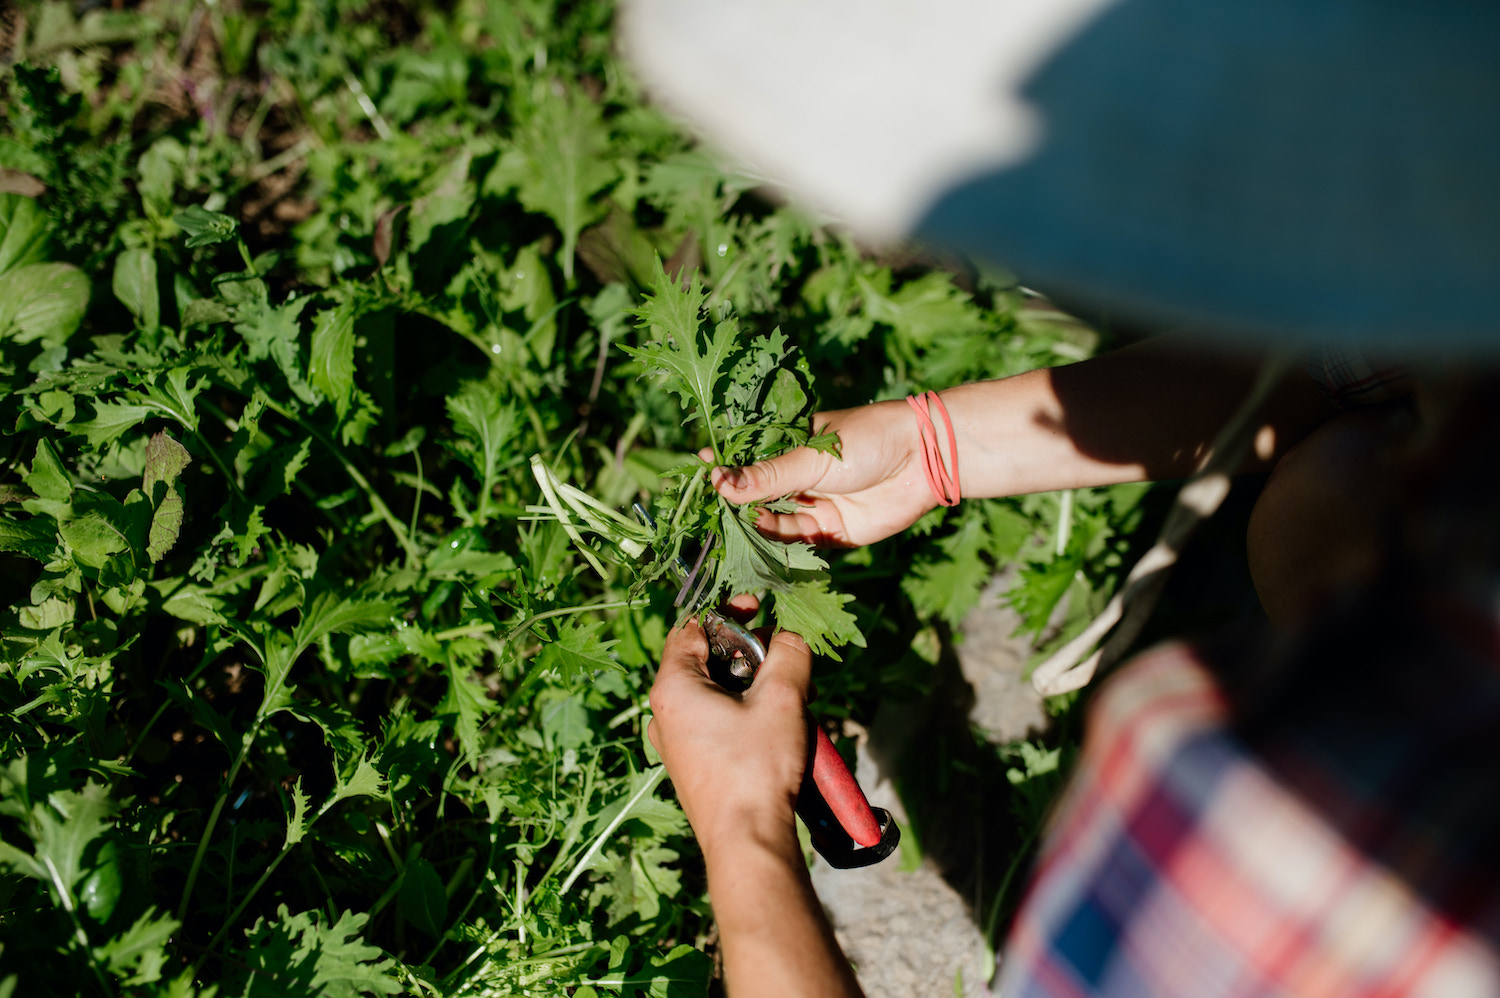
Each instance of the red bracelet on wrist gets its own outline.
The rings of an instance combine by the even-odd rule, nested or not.
[[[916,415],[923,443],[923,462],[928,484],[938,503],[946,507],[958,506],[960,499],[959,475],[957,465],[956,440],[951,419],[944,404],[936,391],[929,391],[922,395],[907,396],[906,401]],[[945,424],[952,467],[951,472],[943,464],[936,428],[929,414],[929,409],[934,406],[941,415]]]

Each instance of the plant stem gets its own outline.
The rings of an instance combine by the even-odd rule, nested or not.
[[[364,491],[372,508],[391,530],[406,554],[409,567],[414,567],[421,561],[421,553],[415,546],[407,534],[405,526],[398,520],[365,476],[347,459],[339,448],[321,432],[273,400],[269,400],[266,405],[283,417],[296,424],[321,444],[334,456],[351,480]]]
[[[559,888],[559,894],[565,894],[584,871],[587,865],[609,837],[628,816],[635,803],[655,789],[666,775],[665,766],[657,766],[642,786],[627,801],[625,805],[609,824],[599,834],[586,852],[581,857],[568,877]]]
[[[270,862],[257,880],[246,893],[234,910],[225,920],[222,926],[210,941],[206,948],[209,952],[214,949],[243,912],[260,889],[275,871],[292,849],[284,845],[274,859]]]

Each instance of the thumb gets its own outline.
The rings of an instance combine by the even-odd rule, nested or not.
[[[810,690],[812,657],[809,647],[799,635],[781,630],[773,635],[767,646],[767,654],[747,695],[762,699],[771,696],[793,698],[800,705],[805,704]]]
[[[733,468],[716,467],[711,473],[711,483],[727,500],[739,504],[808,491],[816,488],[826,473],[832,457],[828,454],[805,446],[796,448],[780,456],[745,467]]]

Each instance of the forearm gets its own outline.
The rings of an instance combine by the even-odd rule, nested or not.
[[[853,998],[863,995],[849,965],[840,950],[814,893],[793,827],[788,822],[769,831],[738,833],[733,839],[705,845],[711,903],[719,928],[727,992],[731,998]]]
[[[1190,475],[1210,448],[1213,439],[1247,394],[1255,376],[1255,363],[1183,351],[1177,343],[1154,340],[1069,366],[1034,371],[1007,379],[961,386],[941,393],[956,431],[963,496],[977,498],[1179,477]],[[1294,371],[1268,405],[1253,461],[1245,470],[1267,465],[1331,414],[1331,408],[1309,380]]]

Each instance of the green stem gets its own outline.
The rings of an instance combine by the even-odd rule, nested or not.
[[[679,522],[690,502],[695,499],[700,488],[702,481],[708,470],[708,465],[703,465],[695,472],[693,477],[683,491],[669,524],[668,537],[675,536]]]
[[[421,560],[421,554],[409,537],[404,526],[396,517],[365,476],[347,459],[339,448],[321,432],[272,399],[266,404],[275,412],[297,425],[326,448],[337,460],[345,472],[357,486],[363,490],[372,508],[389,527],[406,554],[409,567],[415,567]]]
[[[176,917],[180,922],[185,920],[187,909],[191,899],[196,880],[210,843],[212,834],[240,769],[257,734],[263,718],[257,716],[250,729],[219,793],[209,816],[187,876]]]
[[[253,899],[259,890],[276,870],[292,849],[284,845],[282,849],[266,868],[225,921],[222,926],[210,941],[206,948],[211,953]]]
[[[224,476],[229,488],[241,498],[246,498],[245,494],[230,470],[225,464],[216,450],[198,430],[192,428],[193,435],[208,454],[213,463]]]
[[[89,963],[105,995],[112,996],[113,992],[105,975],[95,959],[86,933],[77,915],[76,907],[69,888],[49,855],[43,858],[54,887],[73,925],[75,939]]]
[[[649,599],[644,597],[634,600],[622,600],[573,606],[545,611],[528,617],[505,634],[502,640],[508,642],[541,620],[591,610],[601,610],[644,607],[649,604]]]
[[[589,848],[580,858],[571,873],[559,888],[559,894],[565,894],[584,871],[590,861],[611,835],[626,819],[635,803],[654,790],[666,775],[665,766],[658,766],[647,780],[629,799],[621,810],[599,834]]]
[[[539,882],[539,884],[548,880],[566,861],[570,852],[577,840],[588,814],[588,803],[590,799],[599,756],[596,750],[585,773],[585,781],[579,806],[566,832],[565,837],[553,861]]]

